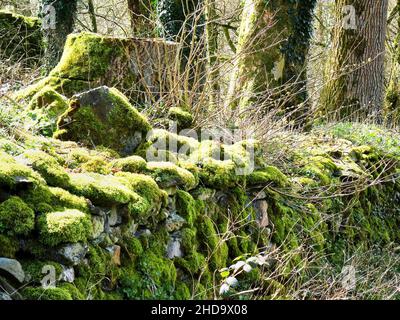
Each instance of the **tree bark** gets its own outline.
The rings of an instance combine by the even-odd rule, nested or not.
[[[384,99],[384,58],[387,20],[388,0],[336,0],[335,7],[336,22],[334,30],[333,41],[330,57],[327,62],[326,71],[326,84],[321,94],[320,105],[325,115],[328,120],[361,120],[368,116],[378,119],[381,115]]]
[[[283,0],[244,0],[244,4],[237,48],[237,61],[228,92],[228,105],[235,110],[245,111],[255,105],[262,105],[265,111],[276,110],[287,114],[298,123],[304,121],[298,117],[303,117],[306,98],[306,57],[308,52],[312,30],[312,15],[316,2],[315,0],[299,0],[295,1]],[[302,105],[301,112],[298,105]]]
[[[207,73],[208,77],[207,81],[210,93],[209,94],[209,99],[210,107],[214,108],[218,105],[219,101],[219,97],[220,89],[219,83],[218,54],[218,27],[216,24],[217,17],[218,19],[216,8],[216,0],[205,0],[206,31],[207,59]]]
[[[133,33],[136,34],[146,30],[143,29],[147,27],[146,19],[150,16],[150,14],[152,7],[152,0],[127,0],[127,3],[130,16],[131,28]]]
[[[40,11],[39,15],[42,19],[43,23],[43,29],[46,43],[45,60],[45,65],[48,70],[54,67],[58,62],[63,52],[65,42],[68,35],[73,32],[75,18],[77,10],[77,0],[63,1],[65,0],[41,0],[40,7]]]

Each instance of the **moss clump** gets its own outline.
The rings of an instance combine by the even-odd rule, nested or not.
[[[20,198],[16,196],[14,196],[0,204],[0,232],[9,234],[10,235],[27,235],[34,229],[35,217],[34,211]]]
[[[197,140],[188,136],[180,135],[161,129],[154,129],[148,134],[146,142],[139,147],[136,153],[149,161],[169,161],[169,157],[174,158],[178,157],[178,160],[184,160],[193,152],[198,149],[200,144]]]
[[[138,200],[138,195],[134,193],[131,189],[121,182],[120,178],[109,175],[107,176],[94,173],[87,173],[83,174],[70,174],[70,183],[69,190],[73,193],[89,199],[95,203],[100,205],[103,204],[107,205],[114,204],[127,204],[132,201]]]
[[[39,221],[40,241],[44,244],[51,246],[56,246],[62,243],[74,243],[82,241],[85,243],[92,233],[92,226],[90,218],[87,214],[74,209],[58,212],[53,212],[44,214],[39,217]]]
[[[201,240],[207,247],[208,252],[210,257],[210,266],[212,270],[219,269],[227,266],[228,257],[228,253],[229,249],[225,241],[221,238],[217,232],[213,220],[209,217],[204,215],[200,218],[202,222],[199,227],[200,237],[201,235]]]
[[[67,290],[60,288],[47,288],[47,289],[40,287],[36,288],[32,287],[27,287],[22,290],[22,296],[27,300],[72,300],[72,298],[71,294]]]
[[[113,149],[122,154],[132,154],[151,127],[146,118],[142,115],[131,105],[126,97],[115,88],[101,87],[74,97],[71,101],[70,108],[60,117],[58,125],[60,130],[54,136],[63,140],[78,141],[88,146],[95,145]]]
[[[204,158],[199,165],[201,169],[199,173],[199,177],[201,182],[206,186],[218,189],[228,189],[236,186],[239,184],[244,182],[244,176],[238,174],[236,166],[232,160],[216,160],[212,158]]]
[[[11,237],[4,235],[0,234],[0,257],[13,258],[15,258],[15,255],[19,249],[19,241],[13,237]]]
[[[63,283],[59,285],[59,288],[66,291],[71,295],[73,301],[74,300],[86,300],[86,298],[85,296],[74,284],[70,283]]]
[[[189,193],[182,190],[178,190],[176,194],[176,205],[178,214],[184,218],[187,222],[190,227],[194,227],[195,223],[197,219],[199,209],[196,202],[193,198]]]
[[[179,132],[181,130],[190,128],[192,125],[194,120],[192,115],[187,111],[179,107],[173,107],[169,109],[168,114],[168,118],[173,121],[177,123],[178,128]]]
[[[45,185],[40,185],[36,187],[21,193],[21,196],[24,200],[31,208],[37,212],[42,213],[56,211],[62,211],[66,209],[75,209],[79,210],[83,212],[89,213],[89,206],[88,202],[85,198],[74,195],[63,189],[56,187],[49,187]]]
[[[67,187],[69,183],[69,177],[63,167],[59,164],[55,158],[44,152],[37,150],[27,150],[23,155],[31,164],[33,169],[41,174],[48,184],[52,186]]]
[[[114,160],[110,163],[110,167],[112,171],[121,171],[135,173],[140,173],[144,171],[145,171],[147,162],[141,157],[137,156],[131,156],[129,157]]]
[[[39,174],[35,173],[31,168],[22,164],[17,163],[14,158],[5,153],[0,151],[0,186],[4,186],[11,189],[15,189],[20,182],[22,177],[26,181],[37,185],[45,182],[44,181]]]
[[[58,117],[62,115],[68,108],[67,99],[58,93],[52,88],[49,86],[45,86],[34,95],[30,101],[28,108],[31,117],[35,117],[38,121],[38,126],[42,134],[51,136],[56,129],[56,125]]]
[[[156,221],[162,218],[160,214],[161,206],[166,205],[167,201],[167,194],[159,188],[157,184],[151,177],[144,175],[125,172],[118,172],[115,176],[121,179],[121,183],[125,185],[141,198],[130,203],[129,207],[132,213],[136,214],[140,221],[142,222],[146,221],[149,217],[153,217]]]
[[[176,186],[184,188],[186,190],[190,190],[196,187],[196,180],[192,173],[171,163],[167,162],[147,162],[147,170],[152,176],[161,188],[167,188]]]
[[[284,187],[288,185],[288,180],[286,176],[277,168],[272,166],[268,166],[264,168],[262,169],[264,170],[258,170],[252,173],[248,176],[247,176],[246,180],[249,185],[267,185],[271,183],[275,186],[280,187]]]

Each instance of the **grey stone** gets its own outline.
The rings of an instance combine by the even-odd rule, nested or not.
[[[105,218],[101,216],[92,216],[92,223],[93,229],[92,238],[95,239],[99,237],[104,231],[105,222]]]
[[[166,228],[168,232],[171,232],[179,230],[185,225],[186,221],[186,220],[174,212],[170,214],[166,220]]]
[[[4,258],[0,258],[0,269],[6,272],[11,275],[20,282],[22,283],[23,282],[25,278],[25,274],[20,263],[16,260],[14,259]]]
[[[257,222],[259,226],[259,227],[264,228],[268,226],[269,226],[268,209],[268,202],[265,200],[258,200],[253,202],[253,206],[256,213]]]
[[[261,191],[256,192],[253,197],[254,200],[261,200],[266,199],[267,195],[266,192],[261,190]]]
[[[8,294],[0,292],[0,301],[11,301],[12,299]]]
[[[69,244],[58,249],[56,253],[55,254],[55,259],[56,259],[62,264],[71,265],[76,266],[74,265],[79,265],[83,260],[89,249],[87,244],[76,243],[74,244]]]
[[[167,248],[167,257],[170,259],[172,259],[176,257],[183,257],[183,252],[181,246],[181,239],[176,237],[171,237],[168,243]]]
[[[75,279],[75,272],[73,267],[67,267],[62,265],[63,270],[60,275],[59,280],[62,281],[66,282],[73,283]]]
[[[113,206],[109,212],[107,216],[108,220],[108,225],[111,227],[117,226],[122,224],[122,217],[120,216],[116,206]]]

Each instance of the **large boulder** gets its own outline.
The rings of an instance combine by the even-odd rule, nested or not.
[[[69,98],[77,93],[104,85],[117,88],[124,92],[132,102],[145,102],[171,91],[172,85],[168,80],[174,70],[177,45],[172,42],[168,42],[162,39],[150,39],[128,38],[108,37],[90,33],[71,34],[67,39],[63,55],[59,63],[50,73],[47,77],[17,94],[17,100],[28,100],[45,86],[50,86],[59,93]]]
[[[0,11],[0,58],[2,61],[9,60],[12,62],[22,62],[27,65],[31,65],[38,62],[38,61],[41,56],[43,48],[43,39],[41,29],[41,23],[39,19],[34,17],[28,17],[5,11]]]
[[[60,117],[58,124],[59,131],[56,133],[56,137],[62,139],[75,141],[83,143],[89,146],[102,146],[113,149],[118,152],[125,155],[132,154],[142,141],[151,127],[146,118],[139,113],[129,102],[127,98],[115,88],[110,88],[103,86],[74,96],[71,100],[69,109]]]

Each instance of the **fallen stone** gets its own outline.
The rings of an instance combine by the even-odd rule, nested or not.
[[[14,259],[4,258],[0,258],[0,270],[2,270],[11,275],[20,282],[22,283],[23,282],[25,278],[25,274],[20,263],[18,261]]]
[[[72,96],[69,109],[59,118],[58,125],[58,131],[54,137],[64,140],[78,141],[86,145],[93,146],[102,146],[113,149],[123,155],[131,155],[144,139],[151,127],[147,119],[138,112],[129,102],[127,98],[119,91],[115,88],[110,88],[104,86]]]

